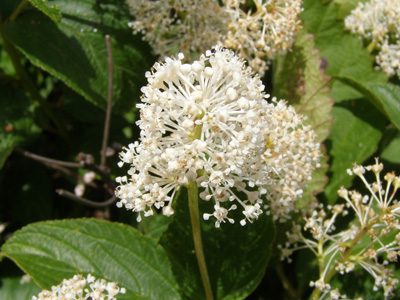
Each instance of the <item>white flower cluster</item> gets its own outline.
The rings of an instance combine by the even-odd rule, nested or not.
[[[119,288],[115,282],[108,282],[103,279],[96,280],[96,278],[89,274],[86,278],[81,275],[76,275],[69,279],[64,279],[60,285],[52,286],[51,291],[45,290],[40,292],[38,296],[33,296],[30,300],[60,300],[64,299],[73,300],[116,300],[116,296],[119,294],[125,294],[126,290],[123,288]]]
[[[220,6],[217,0],[186,0],[164,1],[127,0],[132,12],[135,17],[135,21],[129,23],[135,33],[142,33],[144,39],[150,43],[155,53],[162,56],[176,55],[180,51],[187,57],[194,53],[199,54],[216,44],[233,49],[243,58],[247,60],[251,67],[262,76],[268,67],[266,60],[273,59],[278,53],[283,54],[291,48],[297,33],[301,26],[298,18],[301,11],[302,0],[254,0],[254,11],[246,7],[244,0],[224,0],[225,7]]]
[[[376,164],[365,167],[354,164],[353,170],[348,170],[349,175],[354,174],[361,178],[370,195],[363,195],[357,191],[349,191],[342,187],[338,192],[339,197],[345,200],[344,204],[338,204],[330,208],[330,217],[328,217],[324,210],[314,211],[311,217],[306,218],[305,230],[311,233],[312,238],[307,238],[302,234],[300,225],[294,225],[291,233],[287,232],[288,240],[282,252],[282,258],[288,258],[293,251],[306,248],[310,249],[319,259],[321,273],[319,279],[310,284],[321,292],[321,297],[316,299],[323,299],[333,291],[328,282],[337,273],[344,274],[353,271],[356,266],[360,266],[374,277],[375,281],[374,291],[379,287],[383,288],[385,299],[392,295],[400,281],[392,275],[392,270],[386,266],[391,262],[396,262],[400,253],[400,203],[394,198],[397,190],[400,186],[400,178],[392,172],[385,175],[386,187],[383,187],[380,174],[384,166],[376,160]],[[349,228],[338,232],[335,227],[335,222],[338,216],[348,214],[347,209],[352,210],[356,217],[354,222],[350,224]],[[375,182],[369,184],[364,176],[365,170],[372,171],[375,176]],[[341,297],[340,293],[334,292]]]
[[[179,0],[169,1],[127,0],[132,13],[135,17],[135,21],[128,23],[135,33],[142,33],[144,40],[148,41],[151,45],[155,54],[162,56],[167,56],[176,55],[179,51],[189,58],[191,54],[199,55],[220,41],[221,37],[227,30],[227,26],[230,16],[219,5],[217,0]]]
[[[400,71],[399,67],[400,63],[399,54],[398,52],[400,47],[399,43],[400,37],[400,1],[396,0],[372,0],[364,4],[361,1],[358,5],[345,20],[345,27],[352,32],[358,34],[371,41],[370,51],[377,47],[380,51],[376,57],[376,61],[379,67],[378,68],[383,70],[389,77],[397,74],[399,77]]]
[[[190,64],[182,64],[183,54],[177,59],[167,58],[165,64],[156,63],[152,71],[147,73],[148,85],[142,88],[142,104],[137,104],[142,119],[137,122],[141,130],[140,142],[133,143],[120,154],[120,167],[125,163],[132,165],[127,176],[116,178],[120,184],[115,193],[121,199],[117,205],[139,213],[138,222],[143,211],[145,217],[153,214],[153,207],[162,208],[164,216],[174,214],[171,204],[177,190],[189,182],[196,182],[201,189],[200,198],[207,201],[212,200],[214,204],[214,213],[204,214],[204,218],[216,217],[216,228],[224,221],[235,222],[227,216],[229,211],[241,206],[244,216],[240,223],[253,222],[262,212],[263,204],[262,198],[268,198],[268,204],[276,219],[286,218],[293,209],[297,198],[302,195],[302,189],[320,160],[319,144],[315,140],[315,134],[309,127],[302,125],[303,117],[295,113],[294,109],[282,101],[267,102],[264,87],[258,77],[252,77],[252,70],[230,50],[217,47]]]
[[[267,61],[275,58],[276,54],[283,54],[290,50],[296,37],[297,33],[301,27],[301,22],[299,18],[301,10],[302,0],[254,0],[255,9],[243,10],[246,0],[226,0],[225,3],[228,12],[232,15],[233,19],[229,26],[229,31],[223,42],[224,46],[235,50],[239,55],[247,60],[252,68],[262,76],[268,68]]]
[[[389,44],[386,39],[381,46],[381,50],[376,57],[376,61],[380,69],[384,72],[390,77],[397,75],[400,79],[400,40],[398,40],[396,44]]]

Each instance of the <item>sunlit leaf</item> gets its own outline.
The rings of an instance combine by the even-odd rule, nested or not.
[[[152,239],[144,237],[135,229],[126,225],[91,219],[77,219],[75,220],[51,221],[33,224],[26,227],[17,232],[2,246],[2,254],[8,257],[18,264],[41,287],[47,289],[54,285],[58,285],[64,278],[69,278],[78,273],[84,274],[91,273],[96,277],[118,282],[119,286],[127,288],[127,293],[118,297],[118,299],[180,299],[168,259],[163,249]]]

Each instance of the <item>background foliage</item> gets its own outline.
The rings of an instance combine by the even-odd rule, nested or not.
[[[72,192],[86,171],[82,169],[67,170],[33,160],[22,153],[26,150],[42,156],[76,163],[81,152],[93,155],[95,163],[99,163],[108,87],[107,51],[104,35],[110,35],[114,62],[113,105],[109,144],[116,152],[138,138],[138,130],[134,124],[137,117],[135,105],[140,99],[140,87],[146,84],[144,74],[158,58],[152,55],[148,45],[132,33],[126,24],[133,19],[125,2],[121,0],[29,0],[0,1],[0,223],[7,227],[1,234],[0,299],[25,299],[79,272],[119,282],[128,292],[122,299],[204,299],[203,292],[193,251],[185,190],[181,190],[175,216],[171,219],[158,215],[137,224],[134,215],[111,205],[104,208],[95,208],[74,202],[55,193],[56,188]],[[299,205],[304,206],[314,197],[326,204],[335,204],[337,188],[351,186],[353,180],[346,172],[353,162],[360,164],[372,161],[373,157],[380,156],[387,170],[400,170],[400,87],[397,79],[388,80],[384,74],[374,69],[373,62],[359,38],[344,30],[343,19],[359,1],[334,1],[304,0],[303,27],[291,52],[276,59],[263,80],[270,94],[288,100],[299,112],[308,116],[308,122],[318,134],[326,156]],[[237,224],[217,229],[210,223],[202,224],[204,242],[213,288],[218,299],[289,299],[292,293],[306,299],[310,292],[308,284],[315,268],[306,252],[300,252],[292,265],[281,264],[274,240],[280,241],[284,235],[286,225],[275,226],[269,217],[265,216],[244,228]],[[98,174],[93,184],[86,187],[84,197],[101,204],[110,197],[103,179]],[[107,173],[113,178],[122,173],[116,166],[118,159],[116,154],[107,159]],[[34,281],[20,283],[23,272],[30,275]]]

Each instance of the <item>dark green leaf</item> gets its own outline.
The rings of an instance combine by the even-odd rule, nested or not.
[[[383,159],[389,162],[396,164],[400,164],[400,133],[398,133],[396,137],[395,136],[382,152],[380,156]]]
[[[69,1],[50,1],[48,5],[58,5],[63,16],[59,23],[55,23],[41,12],[35,9],[28,10],[19,16],[17,20],[8,24],[5,29],[5,33],[8,39],[23,52],[32,63],[60,79],[77,92],[96,105],[105,108],[108,88],[108,68],[106,42],[104,37],[107,33],[111,36],[114,67],[113,102],[116,110],[125,112],[134,108],[134,103],[139,99],[140,89],[144,82],[143,73],[150,68],[145,52],[138,49],[144,45],[138,38],[133,36],[131,30],[127,25],[131,17],[124,1],[117,1],[113,3],[106,1],[87,0],[83,1],[73,0]]]
[[[52,4],[47,0],[29,0],[34,6],[40,10],[54,21],[58,22],[60,21],[62,16],[61,15],[59,7],[57,4]]]
[[[20,0],[16,0],[12,1],[0,1],[0,16],[2,20],[4,20],[8,18],[16,9],[20,3],[22,1]]]
[[[35,125],[33,119],[33,108],[25,94],[22,90],[13,86],[13,83],[0,83],[0,108],[0,168],[2,168],[7,158],[11,153],[16,145],[20,144],[31,135],[40,131]]]
[[[301,16],[304,21],[304,25],[309,33],[315,34],[315,47],[321,50],[320,55],[327,60],[327,66],[325,73],[331,76],[344,76],[356,79],[362,82],[386,82],[386,76],[382,73],[374,70],[372,64],[372,60],[368,52],[363,47],[359,38],[344,29],[343,20],[338,18],[338,11],[335,3],[332,0],[328,5],[324,5],[322,1],[306,0],[303,3],[304,10]],[[338,101],[360,98],[360,93],[348,86],[338,81],[333,82],[331,97]]]
[[[144,237],[135,229],[126,225],[91,219],[75,219],[77,220],[51,221],[33,224],[26,227],[17,232],[2,246],[2,253],[14,261],[42,287],[48,289],[52,286],[58,284],[65,278],[70,278],[75,274],[79,273],[83,274],[90,273],[96,277],[118,282],[119,286],[127,288],[127,295],[119,296],[118,299],[180,299],[168,259],[163,249],[152,239]]]
[[[393,125],[400,129],[400,87],[389,83],[377,83],[373,82],[367,83],[363,83],[355,79],[350,78],[346,77],[336,77],[341,81],[349,85],[361,93],[367,99],[378,109],[385,115],[386,115]]]
[[[6,169],[7,174],[0,186],[1,209],[8,210],[12,213],[10,217],[9,221],[24,225],[34,222],[53,218],[53,194],[54,189],[47,169],[39,163],[25,158],[13,161],[12,167]]]
[[[386,118],[382,115],[365,99],[352,101],[345,107],[334,107],[332,114],[334,118],[334,123],[332,128],[332,132],[328,139],[328,143],[330,150],[330,155],[332,158],[330,172],[331,172],[330,181],[325,189],[325,196],[327,197],[329,204],[333,204],[337,198],[337,191],[341,186],[348,187],[351,183],[352,177],[347,174],[346,170],[352,167],[352,163],[356,162],[361,164],[376,151],[386,123]]]
[[[21,281],[22,277],[7,277],[0,279],[0,299],[5,300],[22,300],[31,299],[31,297],[38,294],[41,290],[34,282],[32,279],[27,282]]]
[[[207,221],[201,220],[203,244],[207,266],[212,288],[216,299],[245,299],[257,286],[263,277],[271,252],[271,245],[275,235],[273,221],[264,214],[251,224],[241,226],[238,221],[244,218],[240,209],[230,212],[230,217],[236,220],[235,224],[221,224],[221,228],[216,228],[212,219]],[[160,242],[166,250],[172,263],[172,269],[183,293],[190,299],[205,299],[204,292],[195,255],[187,199],[187,192],[185,189],[180,192],[180,196],[175,199],[176,204],[174,218],[167,231],[163,233]],[[200,200],[200,214],[214,210],[211,203]]]

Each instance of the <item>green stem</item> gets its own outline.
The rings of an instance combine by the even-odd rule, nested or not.
[[[366,47],[368,48],[366,48],[369,53],[373,53],[372,52],[376,47],[376,42],[373,42],[373,41]]]
[[[21,12],[28,2],[28,0],[22,0],[20,4],[19,4],[17,8],[6,21],[7,22],[9,21],[10,22],[14,21]]]
[[[351,254],[351,253],[353,249],[364,236],[364,235],[368,233],[373,226],[380,221],[383,216],[388,212],[384,211],[376,218],[371,222],[367,223],[357,234],[350,244],[343,253],[340,260],[341,262],[345,262]],[[329,282],[337,272],[336,268],[331,268],[324,278],[324,283],[329,283]],[[321,291],[316,288],[315,288],[310,298],[310,300],[318,300],[320,296]]]
[[[206,296],[206,300],[213,300],[213,295],[207,269],[203,248],[202,244],[201,231],[199,212],[198,201],[198,187],[196,182],[189,182],[186,186],[188,190],[189,202],[189,206],[193,238],[196,256]]]
[[[33,100],[37,101],[42,108],[49,117],[54,123],[58,129],[60,133],[67,141],[72,142],[68,135],[67,131],[63,125],[59,120],[54,114],[48,102],[40,95],[39,91],[25,70],[20,61],[17,50],[15,48],[8,40],[5,36],[3,27],[4,25],[0,19],[0,35],[3,41],[4,48],[10,58],[14,68],[22,84]]]
[[[289,295],[291,299],[296,299],[296,295],[297,295],[296,291],[292,285],[289,279],[286,275],[283,268],[282,263],[279,259],[275,267],[276,272],[284,288]]]

